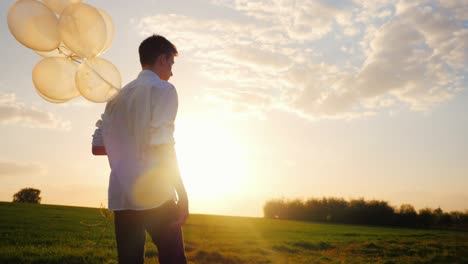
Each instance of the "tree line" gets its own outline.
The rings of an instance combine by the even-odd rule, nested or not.
[[[423,208],[418,211],[410,204],[403,204],[398,208],[393,207],[385,201],[378,200],[352,199],[348,201],[342,198],[337,198],[333,197],[329,198],[324,197],[322,198],[311,198],[306,200],[294,199],[296,200],[276,199],[267,201],[263,208],[265,218],[335,223],[373,225],[395,226],[419,228],[437,228],[460,229],[468,230],[468,209],[463,212],[457,211],[445,212],[440,208],[435,209],[427,208]]]

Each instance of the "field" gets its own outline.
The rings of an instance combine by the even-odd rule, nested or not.
[[[468,233],[451,231],[404,229],[345,225],[322,224],[255,218],[202,215],[193,214],[184,228],[184,235],[189,263],[468,263]],[[106,219],[101,213],[101,209],[44,205],[19,204],[0,202],[0,263],[117,263],[112,221]],[[157,263],[157,250],[147,236],[146,251],[146,263]]]

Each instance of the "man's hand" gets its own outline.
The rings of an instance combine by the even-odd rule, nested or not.
[[[107,155],[107,154],[106,150],[104,146],[94,146],[93,144],[92,149],[92,154],[95,155]]]
[[[172,224],[173,227],[181,227],[186,221],[189,215],[188,204],[188,203],[187,199],[183,200],[182,199],[178,201],[177,206],[177,210],[178,216],[175,222],[173,223]]]

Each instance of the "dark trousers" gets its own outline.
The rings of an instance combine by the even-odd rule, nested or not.
[[[184,250],[182,231],[180,227],[170,225],[177,220],[178,212],[175,202],[171,201],[155,209],[143,210],[130,210],[114,211],[115,230],[117,245],[119,264],[143,264],[144,260],[145,230],[149,233],[152,239],[153,243],[157,246],[159,255],[159,262],[162,264],[170,263],[171,264],[183,264],[187,263]]]

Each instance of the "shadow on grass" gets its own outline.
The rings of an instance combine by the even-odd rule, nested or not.
[[[294,247],[312,251],[319,250],[327,250],[335,248],[334,246],[326,242],[320,241],[322,242],[317,243],[313,243],[305,241],[295,241],[293,242],[289,242],[288,244]]]
[[[65,263],[70,264],[78,264],[87,263],[91,264],[108,263],[117,263],[115,262],[109,262],[108,258],[104,257],[88,256],[66,255],[60,256],[37,256],[33,257],[17,256],[1,258],[0,263],[5,264],[31,263],[38,264],[61,264]]]
[[[272,246],[272,248],[274,251],[280,252],[293,254],[297,252],[297,249],[292,248],[284,245],[276,245]]]
[[[145,257],[149,258],[158,257],[159,255],[157,251],[152,249],[148,250],[146,250],[145,253]]]
[[[344,233],[343,236],[347,236],[351,237],[362,236],[360,234],[354,233]]]
[[[218,252],[210,252],[202,250],[199,250],[195,255],[191,257],[191,260],[195,261],[197,263],[217,263],[230,264],[245,263],[239,257],[235,256],[230,256],[224,255]]]

